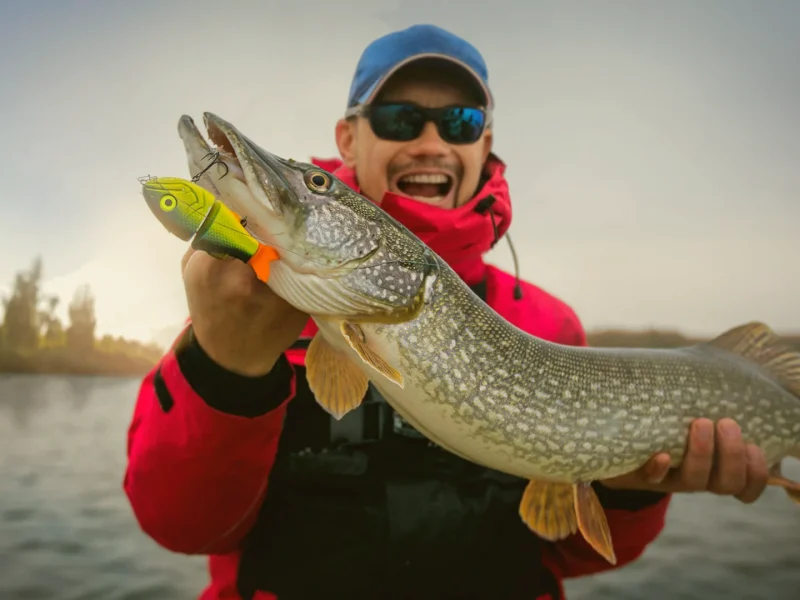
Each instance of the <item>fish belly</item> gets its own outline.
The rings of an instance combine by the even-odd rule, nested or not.
[[[690,377],[695,358],[670,355],[631,358],[627,365],[636,373],[628,378],[601,374],[608,356],[581,353],[582,370],[561,372],[551,366],[568,359],[556,356],[560,349],[548,348],[550,366],[525,370],[527,379],[517,377],[514,359],[501,355],[466,374],[465,362],[456,360],[457,351],[439,349],[422,324],[381,325],[360,324],[371,348],[403,375],[403,388],[388,380],[352,351],[340,333],[338,322],[317,321],[327,340],[348,355],[399,414],[433,442],[466,460],[522,478],[570,482],[609,478],[635,470],[656,453],[668,451],[676,467],[683,459],[690,423],[701,416],[715,421],[727,416],[737,420],[747,441],[759,444],[772,465],[800,445],[800,403],[777,386],[755,375],[745,382],[732,366],[728,380],[711,391],[708,379]],[[592,373],[600,373],[605,384],[592,392]],[[612,365],[626,365],[627,356]],[[685,373],[672,380],[670,372]]]

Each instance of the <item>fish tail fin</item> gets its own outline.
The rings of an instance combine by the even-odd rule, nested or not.
[[[800,483],[788,479],[782,476],[771,476],[768,481],[768,484],[784,488],[785,492],[792,501],[800,506]]]
[[[792,347],[771,330],[767,325],[759,322],[752,322],[730,329],[705,344],[731,352],[759,365],[781,384],[786,389],[800,399],[800,351]]]
[[[772,485],[782,487],[790,499],[800,506],[800,483],[791,480],[785,477],[781,473],[781,463],[777,462],[770,470],[770,476],[768,480],[768,485]],[[788,455],[794,458],[800,458],[800,446],[791,451]]]

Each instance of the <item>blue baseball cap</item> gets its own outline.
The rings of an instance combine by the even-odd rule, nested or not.
[[[493,106],[493,98],[488,85],[488,69],[482,56],[474,46],[465,40],[437,26],[422,24],[388,34],[370,43],[364,51],[358,63],[349,93],[348,108],[367,103],[373,100],[387,80],[400,68],[416,60],[433,58],[449,61],[462,68],[475,79],[477,85],[483,94],[486,108],[491,110]]]

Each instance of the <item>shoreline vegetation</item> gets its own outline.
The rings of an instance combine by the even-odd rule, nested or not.
[[[659,348],[671,348],[696,344],[710,340],[710,337],[692,337],[673,330],[643,329],[638,330],[628,329],[608,329],[587,332],[589,346],[604,347]],[[789,346],[800,350],[800,333],[790,333],[775,331]],[[734,323],[731,328],[739,325]],[[719,334],[725,333],[721,330]]]
[[[116,336],[106,335],[98,338],[96,334],[95,299],[88,284],[79,286],[68,306],[67,322],[63,324],[55,312],[61,302],[61,297],[43,294],[41,289],[43,270],[42,257],[37,257],[30,268],[17,273],[11,287],[10,293],[2,299],[3,311],[0,323],[0,373],[67,374],[109,376],[142,376],[155,364],[164,352],[164,348],[155,343],[145,343]]]
[[[41,258],[36,258],[30,269],[17,273],[9,295],[3,298],[3,318],[0,325],[0,373],[60,374],[133,377],[140,377],[147,373],[161,357],[166,348],[154,342],[148,343],[108,335],[98,338],[95,334],[95,300],[88,285],[79,286],[69,304],[67,324],[63,324],[54,313],[62,300],[56,296],[47,296],[41,292],[43,267]],[[590,346],[656,348],[668,348],[697,343],[707,339],[687,336],[677,331],[661,330],[606,329],[587,332]],[[788,343],[800,350],[800,334],[782,334]]]

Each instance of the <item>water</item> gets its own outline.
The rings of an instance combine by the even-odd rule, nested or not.
[[[195,600],[207,581],[204,558],[172,554],[156,545],[139,530],[122,490],[127,428],[139,382],[131,379],[76,377],[0,376],[0,599],[119,600]],[[608,599],[742,599],[799,600],[800,594],[800,510],[778,490],[770,488],[756,505],[747,507],[733,500],[705,494],[675,497],[664,533],[639,561],[616,572],[568,582],[569,600]],[[797,462],[784,469],[789,477],[800,478]]]

